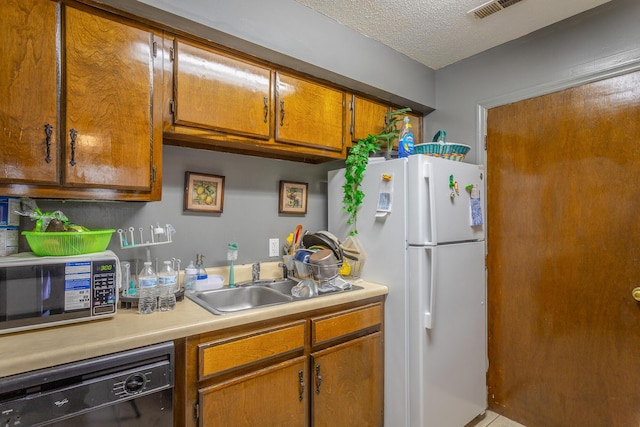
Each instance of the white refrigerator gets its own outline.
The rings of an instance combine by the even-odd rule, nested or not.
[[[366,259],[361,278],[389,286],[385,308],[385,342],[384,413],[385,427],[461,427],[485,411],[487,404],[486,374],[487,366],[486,290],[483,191],[483,167],[424,155],[413,155],[408,158],[369,163],[362,186],[365,196],[357,218],[358,236],[366,252]],[[347,215],[342,209],[344,169],[328,172],[328,230],[343,241],[348,234]]]

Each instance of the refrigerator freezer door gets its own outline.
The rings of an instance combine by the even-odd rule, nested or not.
[[[482,166],[475,165],[422,155],[409,156],[408,173],[408,239],[410,245],[431,245],[484,239],[484,225],[471,226],[471,193],[465,187],[476,184],[480,197],[480,204],[482,204],[482,195],[484,190]]]
[[[410,383],[410,427],[463,426],[485,411],[487,405],[486,384],[487,356],[484,251],[484,242],[471,242],[440,246],[409,247],[409,335]]]

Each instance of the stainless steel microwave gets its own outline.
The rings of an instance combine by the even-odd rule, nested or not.
[[[57,257],[40,257],[30,253],[20,253],[0,258],[0,334],[109,317],[116,315],[119,278],[119,260],[112,251],[84,255]]]

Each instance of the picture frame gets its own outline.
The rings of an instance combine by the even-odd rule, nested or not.
[[[224,191],[224,184],[225,178],[224,176],[199,173],[187,171],[185,174],[185,183],[183,211],[189,211],[215,213],[223,213]]]
[[[303,215],[307,213],[308,189],[308,183],[288,181],[280,181],[279,202],[279,213],[288,214],[296,214]]]

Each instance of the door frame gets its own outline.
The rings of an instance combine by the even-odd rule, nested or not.
[[[479,155],[477,160],[483,165],[485,165],[485,173],[487,172],[486,167],[486,151],[484,143],[486,135],[487,123],[487,114],[489,109],[507,104],[524,100],[602,80],[638,71],[640,70],[640,59],[636,59],[616,66],[604,67],[593,72],[584,73],[580,75],[567,79],[554,81],[511,92],[500,96],[480,101],[476,106],[476,142],[478,149]],[[485,195],[486,193],[486,180],[484,180],[485,184]]]

